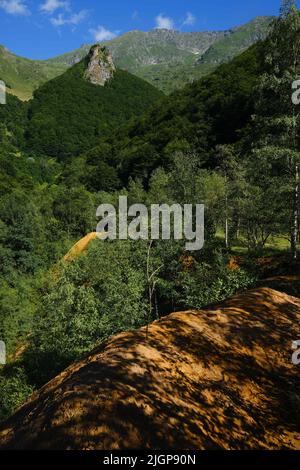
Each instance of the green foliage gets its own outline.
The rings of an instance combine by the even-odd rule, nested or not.
[[[208,305],[222,301],[228,298],[238,291],[242,291],[254,286],[256,280],[255,276],[241,269],[231,270],[224,263],[216,263],[218,264],[197,263],[192,274],[187,272],[182,279],[182,289],[183,297],[182,302],[185,308],[189,308],[200,309]]]
[[[128,242],[105,243],[97,241],[85,256],[64,267],[60,278],[52,285],[42,300],[42,308],[36,319],[25,360],[31,378],[38,384],[42,384],[72,362],[81,357],[110,336],[121,331],[134,329],[146,323],[147,302],[145,298],[146,286],[145,274],[139,262],[139,250],[135,250],[133,245]]]
[[[254,46],[207,77],[170,96],[149,111],[159,92],[122,70],[104,87],[96,87],[83,79],[84,62],[78,64],[62,76],[40,88],[29,106],[30,123],[25,138],[27,147],[23,146],[25,108],[14,98],[2,114],[0,158],[0,337],[7,343],[10,364],[0,371],[2,419],[7,416],[36,388],[114,334],[139,327],[172,311],[185,308],[201,308],[224,299],[253,285],[256,280],[250,260],[243,269],[229,269],[231,247],[238,238],[244,239],[250,253],[264,252],[266,242],[277,236],[289,236],[291,213],[295,216],[295,165],[298,161],[299,144],[297,118],[291,111],[290,82],[296,69],[292,67],[289,52],[291,40],[299,41],[299,15],[295,11],[275,21],[268,40]],[[59,262],[78,239],[96,229],[96,206],[102,203],[117,205],[119,195],[128,195],[129,204],[143,203],[148,207],[153,203],[205,204],[205,245],[203,250],[190,254],[186,252],[184,241],[94,241],[83,254],[71,262]],[[147,111],[141,118],[130,121],[137,112]],[[16,363],[16,354],[25,347],[26,351]],[[298,65],[299,46],[295,51]]]
[[[269,236],[279,231],[290,233],[291,250],[295,259],[297,255],[297,246],[299,226],[299,167],[300,163],[299,138],[300,119],[297,109],[291,98],[293,82],[298,78],[300,71],[300,13],[291,2],[284,2],[282,6],[282,14],[278,19],[274,20],[271,31],[265,46],[265,72],[259,81],[252,135],[255,139],[254,152],[249,160],[249,173],[252,186],[256,186],[254,199],[257,205],[255,210],[260,214],[258,221],[256,216],[255,226],[264,227],[263,231]],[[266,205],[266,200],[272,200],[272,205]]]
[[[11,144],[14,145],[19,146],[24,144],[24,131],[26,123],[27,115],[27,104],[23,103],[16,97],[7,94],[6,99],[6,105],[0,105],[0,143],[10,140]]]
[[[0,422],[8,418],[18,407],[22,405],[27,398],[32,394],[33,388],[28,383],[26,374],[20,365],[17,364],[12,366],[7,366],[4,368],[0,366]]]
[[[59,77],[45,84],[34,93],[34,98],[29,105],[29,123],[27,135],[27,147],[41,153],[59,158],[73,157],[93,147],[100,137],[109,135],[120,125],[148,110],[154,102],[163,96],[158,90],[142,80],[122,70],[117,70],[111,80],[103,86],[94,85],[84,78],[86,63],[85,58]]]
[[[54,219],[60,221],[60,229],[67,234],[68,237],[81,237],[93,230],[95,223],[95,207],[93,197],[84,187],[80,186],[72,188],[68,188],[61,184],[57,187],[53,189],[52,194],[53,198],[52,203],[52,208]]]
[[[40,287],[40,280],[38,276],[35,278],[27,278],[11,272],[5,278],[1,277],[0,296],[0,304],[1,308],[0,319],[0,338],[5,342],[8,355],[14,354],[17,347],[26,343],[26,339],[31,332],[34,319],[39,303],[40,299],[38,295],[38,290]]]
[[[154,169],[160,166],[168,167],[177,151],[197,153],[200,165],[208,167],[213,167],[212,150],[216,145],[237,142],[241,131],[250,121],[255,106],[252,98],[253,88],[256,84],[263,65],[263,44],[258,44],[248,50],[228,64],[220,66],[212,75],[186,87],[181,91],[170,96],[163,106],[158,105],[140,119],[124,127],[103,142],[112,147],[111,152],[112,158],[119,162],[121,178],[125,184],[130,177],[148,180]]]
[[[119,188],[120,184],[120,181],[116,167],[116,162],[109,144],[103,143],[86,153],[84,170],[80,179],[84,182],[88,189],[94,192],[103,191],[109,192]]]

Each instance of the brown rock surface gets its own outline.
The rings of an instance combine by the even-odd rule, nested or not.
[[[219,305],[198,312],[194,311],[172,314],[150,325],[147,337],[145,328],[116,336],[95,350],[83,360],[73,365],[35,394],[0,430],[0,448],[19,449],[176,449],[300,449],[300,390],[299,367],[292,365],[292,341],[300,338],[300,299],[264,287],[237,296]]]
[[[88,57],[88,62],[86,71],[84,76],[88,80],[95,85],[102,86],[113,77],[115,70],[116,70],[111,56],[105,47],[101,47],[100,45],[94,45],[90,50]]]

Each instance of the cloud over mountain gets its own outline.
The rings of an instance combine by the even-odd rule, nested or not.
[[[174,29],[174,21],[173,19],[162,14],[159,14],[156,18],[156,28],[159,29],[170,29],[168,30]]]
[[[26,4],[23,0],[0,0],[0,9],[4,10],[7,13],[13,15],[28,15],[31,13],[30,12],[27,5]]]

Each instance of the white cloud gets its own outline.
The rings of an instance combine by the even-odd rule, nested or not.
[[[55,26],[58,27],[66,25],[71,25],[75,26],[84,21],[88,15],[88,11],[86,10],[82,10],[81,12],[75,13],[68,17],[67,17],[63,14],[60,13],[57,17],[54,17],[50,19],[51,23]]]
[[[45,13],[51,14],[55,12],[56,10],[61,9],[69,10],[70,9],[70,5],[69,1],[53,0],[46,0],[45,3],[41,4],[40,6],[40,10]]]
[[[30,12],[27,6],[24,2],[23,0],[0,0],[0,8],[4,10],[6,13],[14,15],[28,15],[31,13]]]
[[[69,23],[75,25],[79,24],[80,23],[85,19],[86,19],[89,13],[87,10],[81,10],[80,12],[72,14],[70,18],[69,19]]]
[[[185,19],[182,24],[184,27],[184,25],[189,26],[190,26],[194,25],[197,19],[191,12],[187,12],[186,15]]]
[[[109,30],[102,26],[99,26],[95,29],[90,29],[90,32],[93,36],[95,40],[100,42],[114,39],[117,35],[116,32],[113,32]]]
[[[58,27],[61,26],[65,25],[67,23],[67,19],[65,18],[63,14],[60,14],[56,17],[54,17],[50,19],[50,20],[53,25]]]
[[[159,29],[170,29],[168,30],[174,29],[174,21],[172,18],[162,15],[164,14],[160,14],[156,17],[155,22],[156,20],[156,28]]]

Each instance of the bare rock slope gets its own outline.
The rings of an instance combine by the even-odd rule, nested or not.
[[[87,68],[85,72],[85,78],[95,85],[104,86],[106,82],[110,80],[113,76],[116,70],[111,56],[105,47],[101,47],[100,45],[94,45],[90,50],[87,60]]]
[[[73,365],[35,394],[0,430],[0,449],[136,449],[145,448],[158,449],[300,449],[299,368],[293,365],[291,343],[300,337],[300,299],[266,288],[261,288],[237,296],[217,306],[201,311],[192,311],[172,314],[150,325],[147,333],[146,328],[116,336],[101,346],[80,362]]]

